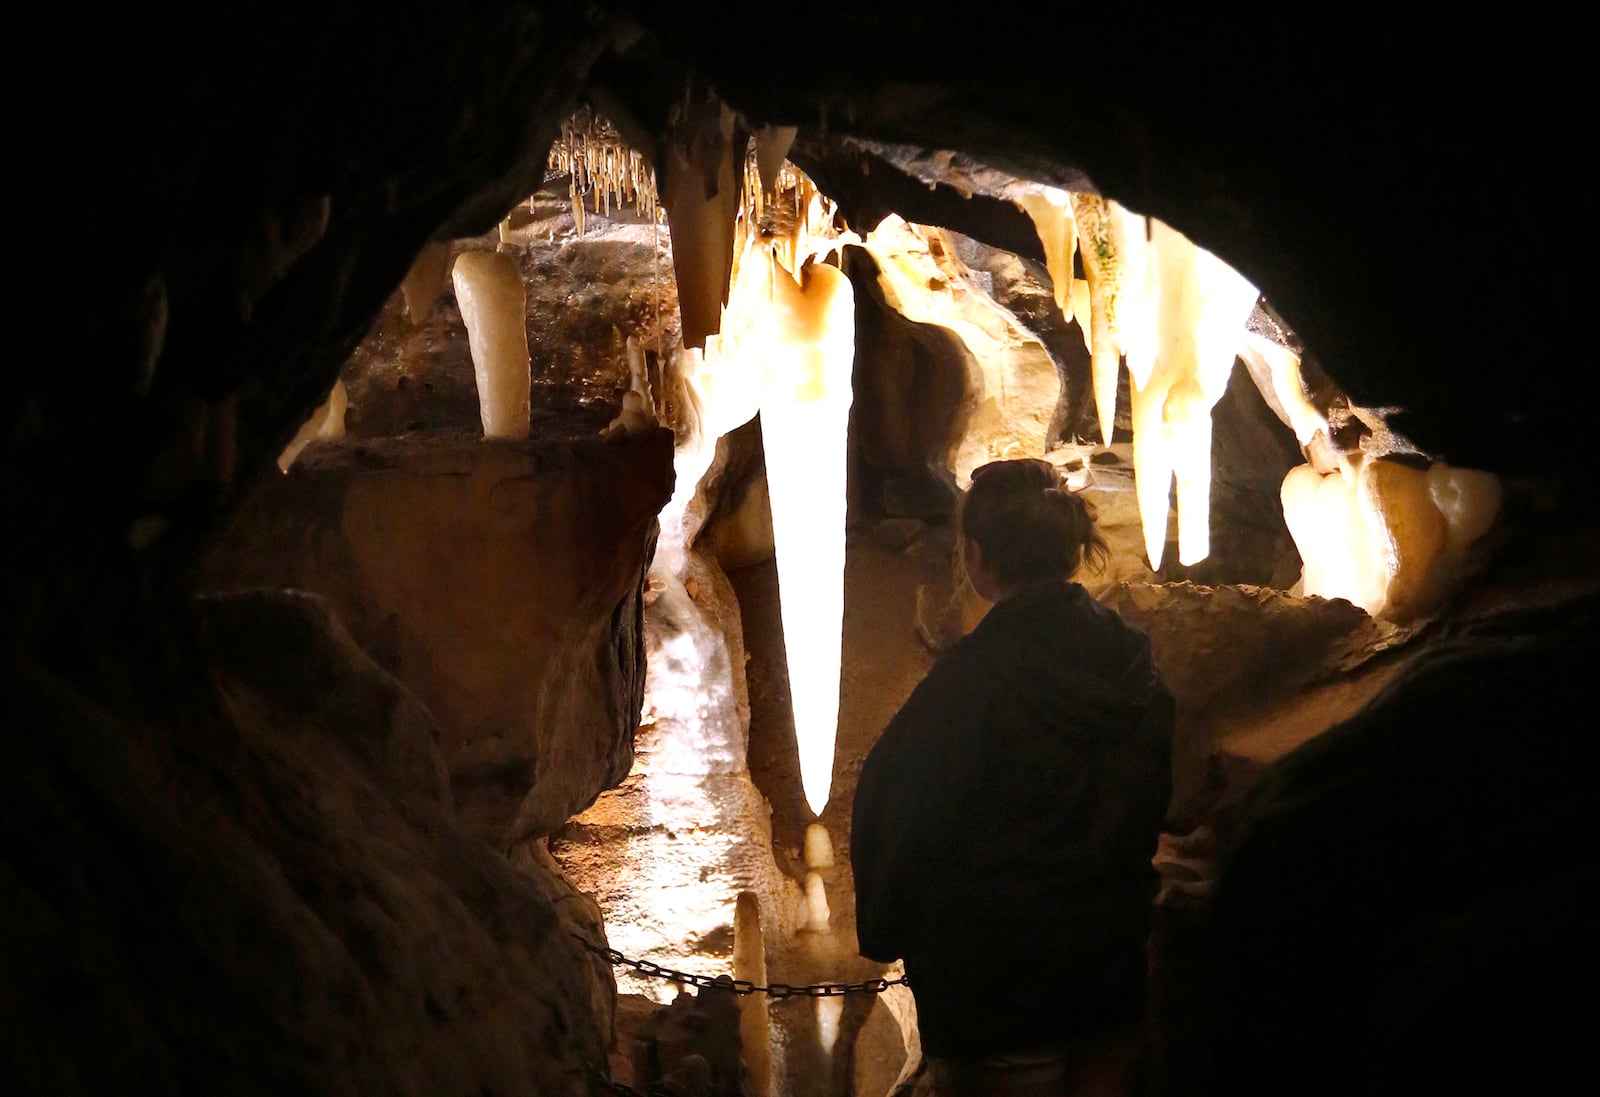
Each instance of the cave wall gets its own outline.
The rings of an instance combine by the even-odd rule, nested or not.
[[[393,790],[335,734],[347,716],[297,727],[288,701],[255,701],[257,727],[238,713],[243,686],[219,684],[190,601],[202,550],[330,385],[425,241],[483,234],[541,182],[549,139],[586,88],[648,131],[666,118],[691,69],[752,118],[803,125],[802,164],[864,224],[884,167],[829,140],[852,135],[966,150],[1040,179],[1081,179],[1181,229],[1256,281],[1346,388],[1373,404],[1403,408],[1396,425],[1427,450],[1464,465],[1548,478],[1548,517],[1580,525],[1593,513],[1580,420],[1589,390],[1572,256],[1580,144],[1571,140],[1582,40],[1525,8],[1498,19],[1417,28],[1341,14],[1308,39],[1293,22],[1120,15],[1085,48],[1082,16],[1055,9],[949,25],[884,4],[818,5],[807,18],[843,47],[782,65],[795,35],[785,8],[730,22],[691,6],[398,4],[382,12],[340,4],[111,8],[89,22],[62,8],[19,12],[15,38],[59,83],[32,82],[20,99],[28,321],[45,351],[11,368],[3,399],[0,502],[13,518],[4,588],[5,880],[7,1063],[25,1086],[57,1092],[336,1089],[345,1064],[357,1090],[582,1092],[578,1065],[605,1027],[586,1001],[588,958],[555,932],[556,876],[485,852],[415,790]],[[1014,211],[889,176],[931,221],[997,245],[1030,246]],[[386,858],[404,859],[417,939],[344,882],[367,881],[384,896]],[[1517,666],[1491,659],[1475,675],[1499,700],[1450,717],[1479,727],[1510,706]],[[440,925],[475,941],[463,966],[441,963]],[[245,645],[269,666],[300,641],[272,632]],[[1566,561],[1580,584],[1593,580],[1592,541]],[[1535,331],[1498,306],[1502,292],[1543,319]],[[423,988],[470,988],[460,1010]],[[1409,810],[1389,796],[1374,827]],[[1578,702],[1567,678],[1550,695]]]
[[[502,845],[547,834],[628,774],[643,691],[642,597],[656,534],[656,514],[672,494],[672,435],[660,431],[614,445],[589,437],[509,443],[429,438],[312,449],[284,476],[266,476],[208,557],[202,586],[212,591],[275,586],[313,591],[327,600],[364,649],[411,688],[441,723],[441,747],[464,824],[486,841]]]
[[[614,991],[610,971],[573,934],[599,939],[599,911],[546,866],[514,863],[467,831],[455,815],[433,716],[409,691],[362,652],[321,600],[301,593],[260,591],[202,599],[169,652],[184,670],[95,697],[36,662],[10,668],[5,691],[3,971],[0,1004],[8,1028],[0,1061],[10,1091],[26,1093],[435,1093],[586,1094],[605,1061]]]

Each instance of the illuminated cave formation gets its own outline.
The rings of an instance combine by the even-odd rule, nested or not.
[[[601,438],[616,442],[666,422],[677,431],[674,496],[663,510],[651,582],[685,629],[662,653],[645,702],[656,720],[688,727],[733,703],[722,683],[699,678],[725,659],[715,626],[698,607],[691,553],[706,516],[694,507],[721,440],[760,414],[790,693],[804,796],[813,819],[824,813],[835,763],[845,562],[846,444],[854,350],[854,293],[836,258],[848,246],[870,254],[883,300],[907,321],[946,330],[970,361],[968,407],[940,458],[959,488],[985,460],[1047,454],[1056,440],[1046,431],[1064,391],[1049,349],[957,255],[961,244],[945,231],[890,215],[863,233],[842,225],[833,202],[782,156],[794,135],[780,128],[760,131],[739,160],[732,116],[711,100],[699,108],[700,128],[679,130],[682,147],[662,152],[680,175],[657,206],[654,173],[602,118],[589,113],[569,121],[549,158],[551,171],[565,177],[573,231],[580,242],[614,217],[637,218],[671,239],[680,332],[699,333],[701,346],[661,347],[662,328],[620,337],[626,384]],[[1337,451],[1327,410],[1312,404],[1297,352],[1248,323],[1260,302],[1256,288],[1177,231],[1100,196],[1011,179],[1002,190],[1036,226],[1055,308],[1089,348],[1096,422],[1105,445],[1121,412],[1130,424],[1134,490],[1148,568],[1161,566],[1174,482],[1180,564],[1193,566],[1209,554],[1211,413],[1239,357],[1309,461],[1284,478],[1282,494],[1287,527],[1304,562],[1300,593],[1348,599],[1372,613],[1407,622],[1445,597],[1471,545],[1491,527],[1498,495],[1494,477],[1439,465],[1424,473],[1397,462],[1404,441],[1378,431],[1385,448]],[[457,295],[471,340],[486,436],[519,396],[501,397],[486,363],[505,358],[520,379],[526,359],[481,303],[484,285],[494,285],[509,318],[521,310],[506,253],[468,249],[456,261]],[[831,915],[819,867],[832,865],[825,832],[807,835],[794,927],[827,933]],[[719,735],[689,737],[653,757],[656,773],[697,771],[692,755],[728,750]],[[655,818],[682,822],[711,810],[701,791],[663,787]],[[421,312],[437,254],[422,254],[403,288],[407,316]],[[730,893],[692,917],[714,919],[734,901]],[[645,343],[653,342],[661,392],[652,391]],[[1117,408],[1118,373],[1126,370],[1131,407]],[[712,192],[681,183],[692,177],[718,182]]]
[[[1540,81],[1447,79],[1420,102],[1397,78],[1369,103],[1304,94],[1432,45],[1391,36],[1280,53],[1269,26],[1228,27],[1227,49],[1171,51],[1080,50],[1062,79],[1067,17],[1022,35],[1002,17],[950,29],[846,4],[797,31],[783,12],[734,21],[519,2],[490,12],[447,5],[318,23],[273,7],[172,29],[159,13],[112,11],[86,31],[47,11],[86,76],[28,122],[95,142],[25,142],[51,176],[37,193],[47,261],[95,263],[39,327],[74,332],[63,367],[19,370],[5,428],[11,541],[6,678],[10,1050],[24,1090],[71,1093],[228,1089],[589,1093],[610,1083],[669,1088],[745,1062],[757,1097],[883,1094],[916,1042],[905,996],[744,998],[697,1057],[674,982],[608,960],[597,944],[688,971],[791,984],[894,974],[854,954],[846,804],[860,757],[910,684],[984,607],[933,618],[958,589],[950,512],[973,467],[1001,456],[1044,456],[1090,494],[1113,541],[1114,565],[1090,590],[1150,632],[1183,713],[1171,836],[1157,856],[1169,929],[1155,1027],[1170,1081],[1214,1062],[1278,1083],[1361,1043],[1344,1018],[1377,1018],[1388,1052],[1441,1033],[1534,1062],[1498,1030],[1542,1002],[1533,976],[1576,940],[1564,864],[1582,862],[1567,745],[1574,654],[1592,650],[1593,542],[1573,538],[1577,388],[1553,401],[1498,378],[1529,363],[1528,326],[1481,319],[1489,248],[1459,227],[1481,210],[1481,118],[1495,116],[1503,162],[1539,165],[1542,209],[1577,209],[1547,103],[1518,98],[1581,67],[1549,62]],[[1582,359],[1545,232],[1505,248],[1557,372]],[[1217,965],[1185,965],[1194,913],[1215,915]],[[1516,48],[1512,18],[1484,57],[1546,55]],[[1212,1016],[1236,1043],[1183,1045]],[[120,211],[113,249],[96,217],[109,193]],[[1469,141],[1442,140],[1452,111],[1472,121]],[[795,36],[850,48],[791,53]]]
[[[942,331],[965,363],[963,409],[935,458],[959,489],[980,463],[1009,456],[1048,456],[1062,464],[1097,448],[1093,439],[1050,436],[1066,393],[1051,345],[990,291],[992,275],[969,267],[957,235],[891,215],[862,231],[843,223],[833,202],[783,155],[794,135],[776,127],[753,134],[741,160],[734,118],[708,100],[680,149],[661,152],[678,176],[656,204],[654,171],[594,113],[571,119],[549,157],[550,172],[565,183],[572,247],[601,244],[613,225],[648,225],[649,254],[670,245],[671,269],[651,258],[649,326],[613,333],[613,403],[597,438],[620,446],[665,424],[675,430],[675,487],[662,515],[649,581],[658,646],[652,648],[643,698],[648,729],[624,794],[606,797],[574,819],[575,833],[605,834],[620,826],[647,828],[593,864],[571,844],[557,844],[570,873],[601,896],[610,940],[624,951],[704,971],[728,963],[739,977],[786,981],[842,962],[851,909],[823,817],[837,760],[846,556],[847,430],[853,406],[857,297],[840,257],[850,247],[870,256],[877,294],[904,322]],[[1133,507],[1147,574],[1162,566],[1171,511],[1176,510],[1179,565],[1192,566],[1209,556],[1212,415],[1238,359],[1305,460],[1282,480],[1282,513],[1304,568],[1296,593],[1349,600],[1375,616],[1406,624],[1437,607],[1494,521],[1500,493],[1495,477],[1428,461],[1383,428],[1379,413],[1313,399],[1298,351],[1258,322],[1257,288],[1171,227],[1096,195],[1009,179],[1000,191],[1026,213],[1038,234],[1050,303],[1087,352],[1099,448],[1131,450]],[[742,648],[728,631],[725,589],[699,543],[721,444],[758,415],[765,470],[760,496],[768,509],[806,829],[792,869],[752,868],[752,852],[776,836],[750,815],[760,801],[744,759],[751,717],[732,668]],[[528,434],[528,302],[515,256],[532,240],[513,212],[486,242],[424,248],[401,287],[396,305],[413,328],[429,315],[451,252],[484,437]],[[746,1059],[776,1093],[806,1060],[797,1043],[813,1040],[825,1063],[851,1030],[838,1002],[822,998],[806,1016],[741,1004]],[[664,1006],[671,987],[625,975],[620,986]],[[1371,422],[1355,446],[1334,444],[1342,415]],[[734,926],[732,956],[692,944],[714,938]],[[306,424],[307,440],[331,420],[326,406]],[[661,323],[662,276],[676,315]],[[899,1038],[914,1039],[914,1021],[901,1019]],[[1074,485],[1094,482],[1086,467],[1076,469]],[[717,180],[714,193],[683,182]],[[527,210],[548,217],[535,196]]]
[[[455,293],[468,332],[475,370],[484,435],[488,438],[521,439],[527,436],[530,411],[530,369],[525,318],[525,298],[521,274],[511,259],[503,253],[477,251],[460,254],[452,269]]]

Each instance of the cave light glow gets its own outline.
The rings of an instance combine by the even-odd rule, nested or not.
[[[1034,369],[1005,369],[1023,344],[1007,330],[1006,310],[948,278],[928,277],[906,255],[941,256],[936,237],[892,216],[862,239],[835,226],[833,205],[785,158],[793,129],[764,128],[744,157],[743,186],[733,187],[730,114],[709,111],[703,140],[676,149],[659,208],[653,178],[640,161],[600,141],[566,156],[577,217],[582,183],[595,194],[624,193],[671,221],[685,338],[678,360],[699,405],[699,422],[679,447],[677,493],[663,516],[663,547],[670,556],[687,550],[664,535],[669,525],[679,525],[720,436],[761,413],[794,721],[806,803],[820,817],[830,792],[837,719],[843,601],[845,458],[854,344],[854,304],[848,279],[825,259],[850,242],[873,253],[886,297],[907,318],[957,331],[1000,394]],[[1239,354],[1255,352],[1265,360],[1301,446],[1327,422],[1305,399],[1294,357],[1275,345],[1252,345],[1246,324],[1260,297],[1254,284],[1170,226],[1099,196],[1022,183],[1012,195],[1036,225],[1063,318],[1080,324],[1088,348],[1101,441],[1109,443],[1120,366],[1128,366],[1136,490],[1148,564],[1161,568],[1170,498],[1176,482],[1178,562],[1191,567],[1210,554],[1211,415]],[[1424,556],[1439,558],[1450,541],[1443,523],[1410,521],[1401,537],[1393,513],[1420,492],[1400,473],[1344,471],[1345,496],[1300,472],[1285,482],[1284,501],[1309,544],[1335,546],[1341,561],[1308,562],[1306,591],[1340,590],[1370,609],[1397,603],[1373,592],[1416,570],[1417,542],[1438,546]],[[1011,444],[1018,452],[952,453],[952,469],[961,487],[981,461],[1043,451],[1042,437]],[[1469,510],[1492,490],[1457,476],[1439,481]],[[718,180],[717,194],[682,185],[687,178]],[[1307,493],[1323,501],[1317,517],[1307,517]],[[1085,279],[1072,279],[1075,256],[1081,256]]]
[[[813,814],[821,815],[830,794],[837,727],[843,616],[847,439],[854,354],[854,298],[848,277],[824,259],[853,237],[833,231],[833,207],[789,164],[777,174],[777,196],[792,195],[793,213],[789,232],[762,232],[756,210],[763,188],[756,163],[748,162],[732,285],[717,334],[706,338],[703,365],[692,377],[704,414],[723,424],[750,410],[751,385],[759,379],[760,410],[792,707],[804,795]],[[738,405],[732,414],[723,414],[725,403]]]

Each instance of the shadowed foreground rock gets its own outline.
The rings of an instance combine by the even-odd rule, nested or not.
[[[1261,780],[1243,806],[1239,831],[1221,866],[1210,912],[1216,982],[1213,1085],[1216,1095],[1291,1093],[1305,1095],[1563,1091],[1587,1069],[1587,999],[1597,967],[1593,927],[1600,880],[1592,850],[1591,744],[1571,731],[1583,717],[1600,605],[1592,596],[1561,611],[1562,621],[1537,620],[1539,609],[1485,622],[1413,665],[1362,712],[1288,755]]]
[[[145,720],[99,705],[35,664],[20,668],[5,689],[6,756],[1,763],[7,962],[0,970],[0,1016],[6,1017],[7,1089],[28,1093],[434,1094],[477,1093],[548,1095],[588,1093],[590,1065],[603,1066],[614,991],[610,974],[571,937],[585,906],[557,876],[532,864],[521,868],[463,833],[454,822],[432,716],[358,649],[317,599],[294,593],[254,592],[202,602],[193,659],[198,668],[165,708],[173,723]]]

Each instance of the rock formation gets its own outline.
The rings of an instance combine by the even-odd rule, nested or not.
[[[567,881],[544,841],[627,776],[646,673],[645,573],[672,460],[666,433],[599,442],[635,383],[627,340],[640,334],[662,424],[683,434],[690,398],[665,367],[679,326],[675,256],[649,216],[610,211],[596,179],[674,161],[674,195],[725,210],[697,117],[737,135],[794,131],[787,155],[859,235],[890,215],[939,230],[942,293],[985,293],[1030,331],[1029,445],[1093,440],[1094,400],[1048,271],[1046,248],[1007,180],[1112,198],[1179,231],[1250,279],[1286,324],[1329,430],[1313,453],[1272,425],[1285,410],[1236,370],[1213,418],[1212,521],[1234,531],[1208,563],[1144,574],[1130,552],[1099,589],[1151,629],[1187,704],[1188,796],[1173,823],[1214,825],[1215,858],[1173,854],[1159,998],[1167,1092],[1391,1091],[1499,1074],[1538,1081],[1574,1065],[1581,1044],[1557,1004],[1566,972],[1592,963],[1593,854],[1581,848],[1582,654],[1595,644],[1594,488],[1586,470],[1583,325],[1569,266],[1582,230],[1571,119],[1582,47],[1531,11],[1439,32],[1330,17],[1315,33],[1252,17],[980,13],[956,23],[873,3],[770,9],[727,20],[717,5],[405,4],[379,12],[335,4],[174,7],[21,13],[13,33],[54,81],[20,97],[26,325],[49,356],[15,365],[4,398],[0,504],[11,518],[0,618],[4,1077],[27,1093],[590,1093],[610,1073],[615,997],[599,910]],[[944,329],[893,312],[862,249],[841,258],[860,308],[838,789],[863,743],[932,655],[916,638],[918,589],[933,591],[922,639],[940,643],[950,607],[952,446],[973,418],[971,353]],[[1403,625],[1380,627],[1344,603],[1288,600],[1295,568],[1273,495],[1283,471],[1373,446],[1372,411],[1419,454],[1504,477],[1506,512],[1474,585]],[[771,560],[729,517],[762,492],[749,450],[705,504],[707,598],[736,594],[750,651],[748,780],[771,807],[770,903],[788,903],[809,816],[784,741],[787,702]],[[530,440],[486,443],[446,260],[466,245],[517,258],[530,322]],[[843,1085],[867,1009],[821,1017],[805,999],[773,1004],[779,1061],[817,1093]],[[833,867],[828,940],[768,911],[775,973],[865,979],[848,937],[853,911]],[[551,148],[580,108],[604,113],[637,157],[547,180]],[[1118,538],[1141,544],[1114,467],[1104,446],[1054,454],[1124,517]],[[278,460],[344,381],[345,437],[311,438],[282,472]],[[578,278],[553,232],[559,217],[595,248]],[[694,334],[714,323],[715,282],[694,271]],[[701,251],[718,262],[725,226],[705,224]],[[797,215],[767,210],[774,241]],[[821,811],[837,848],[849,821]]]

